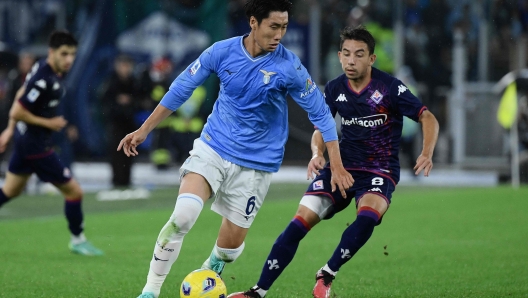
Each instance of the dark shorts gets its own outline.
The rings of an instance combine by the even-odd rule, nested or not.
[[[324,219],[332,218],[335,214],[347,208],[354,197],[355,199],[356,208],[362,196],[368,193],[373,193],[378,195],[385,199],[390,206],[392,194],[395,189],[395,184],[389,175],[363,170],[349,170],[350,175],[351,174],[355,181],[352,187],[346,191],[347,198],[343,197],[338,189],[334,192],[331,191],[331,173],[330,168],[324,168],[316,178],[312,182],[309,186],[305,194],[308,195],[322,195],[331,199],[334,205],[334,207]]]
[[[15,149],[11,158],[8,169],[11,173],[19,175],[28,175],[35,173],[41,181],[56,184],[66,184],[71,178],[71,173],[69,169],[63,165],[58,156],[55,152],[51,152],[43,153],[42,156],[34,156],[30,157],[24,156]]]

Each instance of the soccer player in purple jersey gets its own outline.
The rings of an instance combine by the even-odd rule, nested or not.
[[[79,183],[72,178],[70,170],[62,164],[58,156],[53,150],[52,132],[62,130],[68,122],[61,116],[57,115],[56,109],[65,91],[62,80],[64,75],[71,67],[75,59],[77,48],[77,42],[73,35],[64,31],[54,31],[49,38],[49,46],[47,58],[41,60],[34,64],[23,85],[18,91],[10,111],[10,117],[8,126],[0,135],[0,152],[5,150],[7,144],[14,135],[15,142],[4,184],[0,190],[0,207],[21,193],[25,187],[30,176],[35,173],[41,181],[49,182],[55,185],[65,198],[65,205],[64,210],[71,236],[69,247],[72,252],[83,255],[100,255],[104,253],[87,241],[83,231],[83,215],[81,204],[83,193]]]
[[[313,155],[308,166],[308,177],[312,178],[313,173],[317,174],[300,202],[296,215],[274,244],[261,272],[260,278],[256,285],[247,291],[230,294],[228,298],[262,298],[293,258],[300,242],[310,230],[323,219],[328,219],[348,206],[355,197],[357,213],[356,220],[346,228],[336,249],[326,264],[317,271],[313,297],[320,298],[330,298],[330,288],[338,271],[368,240],[372,234],[375,226],[379,225],[390,204],[392,194],[399,179],[400,168],[398,154],[404,115],[422,124],[423,139],[423,150],[418,157],[414,168],[416,176],[423,171],[425,176],[429,175],[433,166],[432,157],[438,134],[439,126],[435,117],[408,89],[402,82],[388,74],[372,67],[376,59],[374,38],[363,26],[354,29],[347,27],[341,33],[341,42],[338,54],[344,74],[329,82],[325,88],[325,98],[333,115],[339,113],[342,119],[340,148],[343,165],[352,175],[355,181],[344,197],[338,192],[332,191],[329,184],[331,174],[323,156],[325,148],[319,131],[315,129],[311,144]]]

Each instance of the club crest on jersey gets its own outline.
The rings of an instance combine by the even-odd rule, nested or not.
[[[370,99],[372,99],[376,104],[380,104],[378,103],[383,99],[383,95],[377,90],[371,95]]]
[[[276,72],[268,72],[265,70],[260,70],[260,72],[262,72],[264,74],[263,81],[264,84],[268,84],[270,82],[271,78],[271,76],[276,74]]]
[[[313,190],[319,190],[324,188],[323,182],[322,180],[317,180],[319,181],[315,181],[313,184]]]

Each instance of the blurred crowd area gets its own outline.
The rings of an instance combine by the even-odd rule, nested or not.
[[[218,40],[247,33],[249,29],[244,12],[244,0],[0,0],[0,130],[5,127],[14,95],[35,60],[47,56],[47,35],[56,28],[66,28],[77,36],[81,41],[76,64],[68,76],[68,92],[62,109],[70,123],[69,128],[57,136],[58,147],[67,163],[74,160],[118,160],[116,167],[128,162],[114,153],[117,142],[127,133],[138,127],[150,113],[168,89],[173,79],[208,46]],[[462,31],[467,52],[467,81],[496,81],[512,69],[513,54],[519,41],[526,35],[528,22],[528,0],[319,0],[292,0],[294,8],[290,21],[290,28],[284,40],[285,45],[295,51],[310,71],[310,55],[320,55],[319,85],[323,86],[327,81],[342,73],[337,58],[340,29],[346,26],[366,25],[376,39],[377,67],[394,75],[407,77],[407,82],[438,117],[442,128],[446,123],[446,98],[451,87],[453,41],[456,29]],[[181,162],[192,145],[192,139],[199,134],[213,105],[218,89],[218,81],[213,78],[196,91],[188,104],[161,125],[141,149],[148,153],[142,155],[162,168],[174,162]],[[479,77],[478,69],[479,31],[486,25],[489,71],[486,78]],[[314,9],[318,9],[320,20],[320,53],[314,53],[309,47],[310,29]],[[394,42],[399,38],[404,38],[403,67],[396,70]],[[394,28],[399,20],[403,26],[403,35],[398,35]],[[140,40],[144,36],[148,36],[148,40]]]

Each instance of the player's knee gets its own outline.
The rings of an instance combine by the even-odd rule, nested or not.
[[[2,190],[4,194],[7,198],[9,200],[14,198],[18,196],[22,193],[23,189],[13,189],[5,187],[1,189]]]
[[[171,241],[181,239],[188,233],[196,221],[201,211],[203,204],[200,197],[188,193],[183,194],[179,194],[174,211],[169,220],[162,230],[159,237],[164,241],[166,240]]]
[[[70,195],[72,198],[76,198],[81,199],[83,196],[84,195],[83,192],[80,187],[77,187],[72,190]]]
[[[318,223],[329,213],[333,205],[331,201],[327,198],[323,196],[304,195],[300,202],[299,208],[296,215],[300,216],[312,227]]]
[[[72,199],[80,199],[84,195],[82,189],[79,184],[75,181],[74,180],[70,180],[70,181],[64,184],[55,184],[55,185],[61,192],[64,197]]]
[[[173,224],[175,229],[176,229],[177,233],[184,234],[188,233],[194,224],[195,221],[192,216],[190,216],[186,214],[176,214],[174,213],[171,217],[171,218],[170,222]]]

